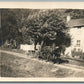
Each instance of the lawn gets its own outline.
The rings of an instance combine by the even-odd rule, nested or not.
[[[4,77],[58,77],[56,78],[62,77],[60,78],[67,77],[84,77],[84,72],[78,72],[70,69],[62,68],[56,66],[52,63],[47,62],[47,63],[41,60],[36,61],[38,60],[32,60],[32,58],[30,59],[21,58],[16,56],[3,53],[2,52],[0,57],[1,57],[0,67],[1,71],[1,76]]]
[[[26,52],[20,49],[14,49],[8,48],[0,47],[2,50],[10,51],[18,53],[20,53],[24,54]]]

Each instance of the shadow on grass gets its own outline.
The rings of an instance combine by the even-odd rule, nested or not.
[[[69,61],[65,59],[58,58],[54,59],[48,59],[48,60],[41,57],[38,58],[41,60],[47,60],[45,61],[50,62],[48,61],[59,64],[65,63],[69,63]]]
[[[52,63],[59,63],[57,64],[65,63],[69,63],[69,61],[68,60],[60,59],[62,58],[59,58],[51,60],[54,62]]]

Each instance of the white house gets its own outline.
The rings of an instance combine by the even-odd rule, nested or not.
[[[70,19],[69,15],[68,18],[67,22],[68,26],[70,29],[69,28],[69,33],[71,36],[71,46],[70,47],[66,49],[65,54],[69,54],[69,55],[74,57],[75,55],[76,57],[83,56],[84,58],[84,18],[80,19]]]

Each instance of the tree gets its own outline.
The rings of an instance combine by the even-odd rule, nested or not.
[[[16,39],[17,44],[19,45],[21,43],[26,43],[30,40],[28,40],[28,36],[26,35],[25,31],[22,30],[24,30],[26,25],[25,25],[27,18],[28,20],[29,15],[33,14],[34,16],[34,13],[38,11],[38,10],[24,9],[3,9],[1,10],[2,16],[1,14],[2,18],[2,23],[3,21],[0,33],[2,39],[0,40],[4,42],[3,43],[7,40],[9,40],[13,38],[15,41]]]
[[[49,46],[54,46],[54,47],[58,46],[60,50],[61,48],[61,51],[63,47],[62,47],[63,45],[68,46],[70,45],[70,36],[66,34],[68,33],[65,31],[69,29],[67,28],[65,22],[63,21],[63,17],[60,16],[62,16],[60,12],[56,10],[43,10],[39,11],[38,15],[31,16],[34,18],[28,19],[26,25],[28,26],[26,26],[28,30],[27,31],[28,34],[34,39],[35,45],[36,47],[37,42],[41,43],[41,50],[44,46],[48,45]],[[53,49],[54,51],[54,48]]]
[[[62,48],[64,44],[66,47],[66,43],[69,47],[69,43],[71,43],[66,41],[70,41],[70,38],[66,31],[68,28],[66,26],[63,15],[64,11],[62,10],[47,10],[31,9],[33,10],[29,9],[16,9],[18,10],[14,9],[13,10],[11,9],[7,9],[5,10],[6,9],[2,10],[2,27],[1,29],[3,33],[2,34],[3,40],[5,43],[5,40],[9,39],[9,40],[13,38],[13,39],[17,41],[18,44],[23,43],[27,43],[28,45],[31,38],[33,40],[35,45],[35,50],[36,48],[36,46],[38,42],[41,46],[41,50],[44,46],[52,46],[52,50],[54,50],[54,47],[60,46],[58,47]],[[63,13],[60,12],[63,11]]]
[[[72,19],[77,19],[84,18],[84,10],[82,9],[78,10],[80,9],[68,9],[64,12],[70,15]]]
[[[20,33],[17,25],[17,21],[15,13],[9,9],[5,9],[1,10],[1,12],[2,19],[0,20],[2,20],[1,31],[2,31],[1,34],[3,38],[2,39],[3,43],[7,40],[11,41],[10,40],[12,39],[17,41],[17,43],[20,42],[21,41],[21,33]],[[19,40],[20,40],[20,41],[19,41]]]

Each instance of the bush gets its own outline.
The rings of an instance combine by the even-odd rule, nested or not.
[[[44,60],[51,61],[54,63],[59,63],[57,64],[64,63],[69,63],[69,61],[61,58],[60,56],[61,54],[61,48],[56,48],[53,50],[52,51],[52,47],[48,46],[44,46],[46,47],[43,47],[40,53],[39,58]]]
[[[44,49],[43,47],[40,53],[39,58],[46,60],[48,60],[48,62],[51,58],[51,48],[49,46],[45,46]]]
[[[50,46],[44,46],[46,47],[42,48],[42,50],[41,50],[39,58],[49,61],[53,61],[60,57],[60,52],[59,47],[57,50],[57,48],[53,50],[52,49]]]

